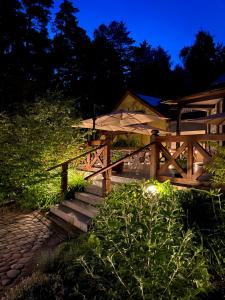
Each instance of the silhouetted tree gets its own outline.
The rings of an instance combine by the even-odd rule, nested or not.
[[[191,80],[192,88],[197,89],[203,89],[207,87],[212,81],[215,76],[215,67],[216,47],[213,38],[209,33],[202,31],[197,33],[195,41],[193,45],[188,47],[183,48],[180,53],[180,57],[182,60],[185,68]]]
[[[15,0],[9,0],[5,1],[1,0],[0,3],[0,110],[8,109],[21,95],[21,85],[23,81],[24,76],[21,67],[21,63],[20,54],[23,47],[21,36],[23,35],[24,29],[25,19],[19,1]]]
[[[114,48],[112,44],[107,41],[104,37],[96,36],[92,42],[92,46],[90,60],[90,70],[89,72],[90,76],[89,93],[89,97],[91,104],[95,103],[99,105],[102,105],[101,112],[108,111],[114,107],[123,93],[125,89],[125,76],[123,73],[123,69],[121,66],[121,60],[117,52]]]
[[[131,64],[131,78],[129,84],[130,88],[143,93],[151,95],[162,96],[168,94],[168,90],[170,77],[170,57],[162,47],[153,48],[145,41],[139,45],[141,46],[135,47],[134,46],[133,57]]]
[[[57,12],[54,23],[55,30],[55,34],[53,42],[54,48],[53,52],[54,54],[54,65],[55,83],[66,92],[69,96],[79,96],[83,94],[83,88],[84,84],[87,80],[88,74],[87,75],[88,69],[89,55],[91,43],[84,29],[78,26],[78,22],[76,14],[79,10],[73,6],[72,1],[64,0],[60,6],[59,12]]]
[[[120,59],[121,63],[121,67],[126,75],[129,73],[129,66],[130,60],[132,55],[133,45],[135,41],[130,37],[130,33],[127,29],[125,23],[123,22],[112,21],[108,26],[104,24],[100,25],[94,32],[94,35],[95,39],[99,38],[104,39],[111,45],[116,52]]]
[[[25,16],[26,21],[25,26],[24,37],[23,35],[24,42],[24,46],[23,61],[26,81],[24,87],[24,98],[29,100],[34,98],[33,97],[46,91],[50,84],[52,68],[51,63],[51,42],[48,36],[48,32],[47,28],[49,20],[50,14],[50,9],[53,4],[53,0],[22,0],[22,5]]]

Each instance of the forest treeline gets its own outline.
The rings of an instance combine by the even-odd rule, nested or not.
[[[0,0],[0,109],[11,111],[24,102],[32,102],[38,96],[43,96],[47,91],[56,90],[62,91],[65,97],[74,99],[84,117],[93,114],[93,103],[97,104],[101,112],[111,109],[127,89],[141,93],[161,97],[175,97],[207,88],[217,76],[225,72],[225,46],[221,43],[215,43],[213,36],[209,32],[199,31],[196,35],[194,43],[180,50],[182,65],[178,65],[173,68],[170,55],[161,47],[153,47],[147,41],[137,44],[128,30],[124,22],[113,21],[109,24],[102,24],[94,30],[93,39],[89,37],[84,29],[79,26],[77,14],[80,10],[74,6],[74,1],[63,0],[57,12],[52,16],[52,8],[55,0]],[[149,41],[152,37],[146,37]]]

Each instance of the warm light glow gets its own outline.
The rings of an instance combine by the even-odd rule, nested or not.
[[[156,194],[157,193],[157,189],[156,186],[152,185],[149,185],[147,188],[147,192],[152,194]]]

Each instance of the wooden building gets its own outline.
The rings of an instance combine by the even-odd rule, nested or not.
[[[159,98],[130,92],[128,90],[116,106],[115,105],[114,111],[121,111],[119,110],[128,111],[134,111],[143,112],[154,116],[165,117],[164,121],[161,119],[150,123],[152,127],[153,126],[162,130],[161,134],[164,135],[164,132],[168,130],[168,123],[166,118],[171,117],[168,114],[171,107],[166,104],[161,103]],[[149,136],[137,134],[134,135],[122,136],[119,138],[129,140],[136,139],[140,145],[144,145],[149,143]]]

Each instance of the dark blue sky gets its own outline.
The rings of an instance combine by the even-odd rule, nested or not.
[[[133,38],[139,43],[145,39],[153,46],[161,45],[171,56],[174,63],[179,63],[179,52],[182,47],[190,45],[194,42],[195,33],[200,30],[205,30],[210,32],[214,37],[216,42],[221,42],[225,45],[225,0],[135,0],[115,0],[111,1],[107,0],[70,0],[81,10],[77,16],[79,20],[79,25],[85,29],[90,37],[92,36],[93,30],[102,23],[108,24],[113,20],[124,21]],[[56,5],[55,9],[57,9],[62,0],[56,0]]]

